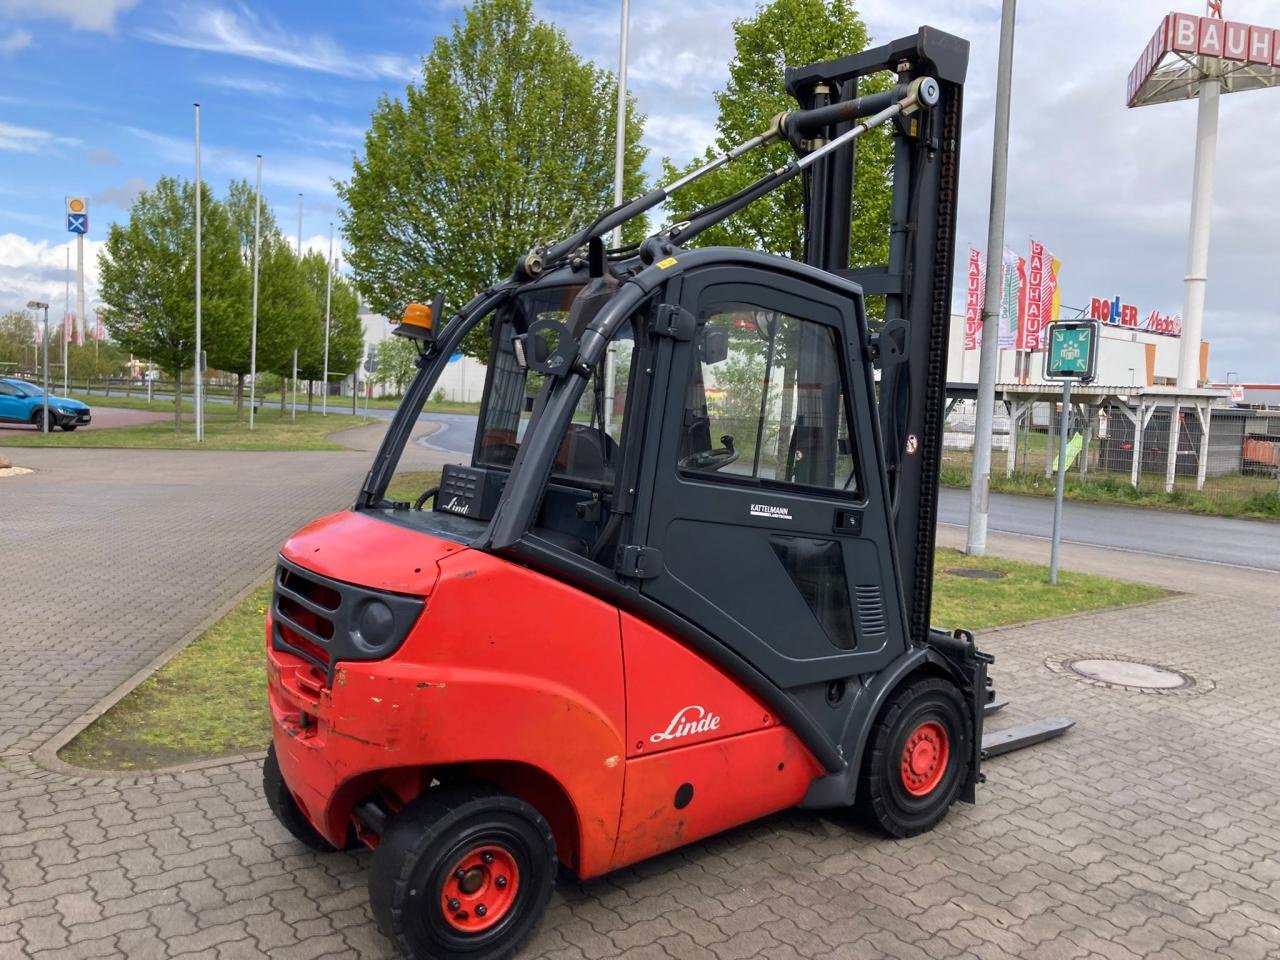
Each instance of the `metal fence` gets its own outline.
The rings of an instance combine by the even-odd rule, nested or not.
[[[1114,401],[1095,407],[1072,407],[1068,431],[1068,488],[1088,499],[1151,501],[1210,512],[1280,517],[1280,410],[1213,409],[1209,421],[1208,442],[1203,444],[1204,426],[1194,409],[1182,408],[1176,432],[1169,407],[1146,411],[1144,424],[1137,408]],[[992,458],[992,490],[1049,493],[1054,488],[1061,404],[1037,402],[1011,433],[1010,407],[997,399]],[[968,486],[972,465],[974,402],[960,399],[951,406],[944,435],[943,482]],[[1177,442],[1172,462],[1169,455],[1171,442]]]

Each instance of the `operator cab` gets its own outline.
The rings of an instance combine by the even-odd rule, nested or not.
[[[477,327],[489,331],[488,371],[469,464],[445,467],[438,486],[396,502],[366,484],[366,508],[386,520],[511,557],[567,581],[638,594],[709,634],[781,686],[837,740],[845,709],[831,710],[850,678],[879,669],[903,652],[907,634],[892,540],[862,293],[855,283],[783,258],[726,247],[631,260],[594,279],[582,265],[555,270],[536,282],[498,292],[444,328],[451,343]],[[425,384],[409,423],[432,388]]]

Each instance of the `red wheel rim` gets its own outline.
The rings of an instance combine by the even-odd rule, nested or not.
[[[519,870],[514,856],[502,846],[482,845],[471,849],[450,868],[442,888],[440,906],[446,922],[456,931],[472,934],[480,933],[496,925],[511,911],[519,888]]]
[[[901,757],[900,768],[903,787],[912,796],[921,797],[927,795],[937,787],[946,772],[949,758],[949,738],[944,726],[936,721],[927,721],[917,726],[907,738]]]

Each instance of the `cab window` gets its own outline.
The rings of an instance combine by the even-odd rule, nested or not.
[[[804,485],[860,496],[836,329],[829,326],[746,302],[724,302],[711,305],[697,337],[697,355],[687,385],[683,435],[679,466],[682,472],[741,482]]]

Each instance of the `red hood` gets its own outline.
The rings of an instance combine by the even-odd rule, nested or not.
[[[468,547],[348,510],[319,519],[293,534],[282,547],[281,554],[291,562],[329,578],[370,588],[418,596],[430,595],[438,576],[437,562]]]

